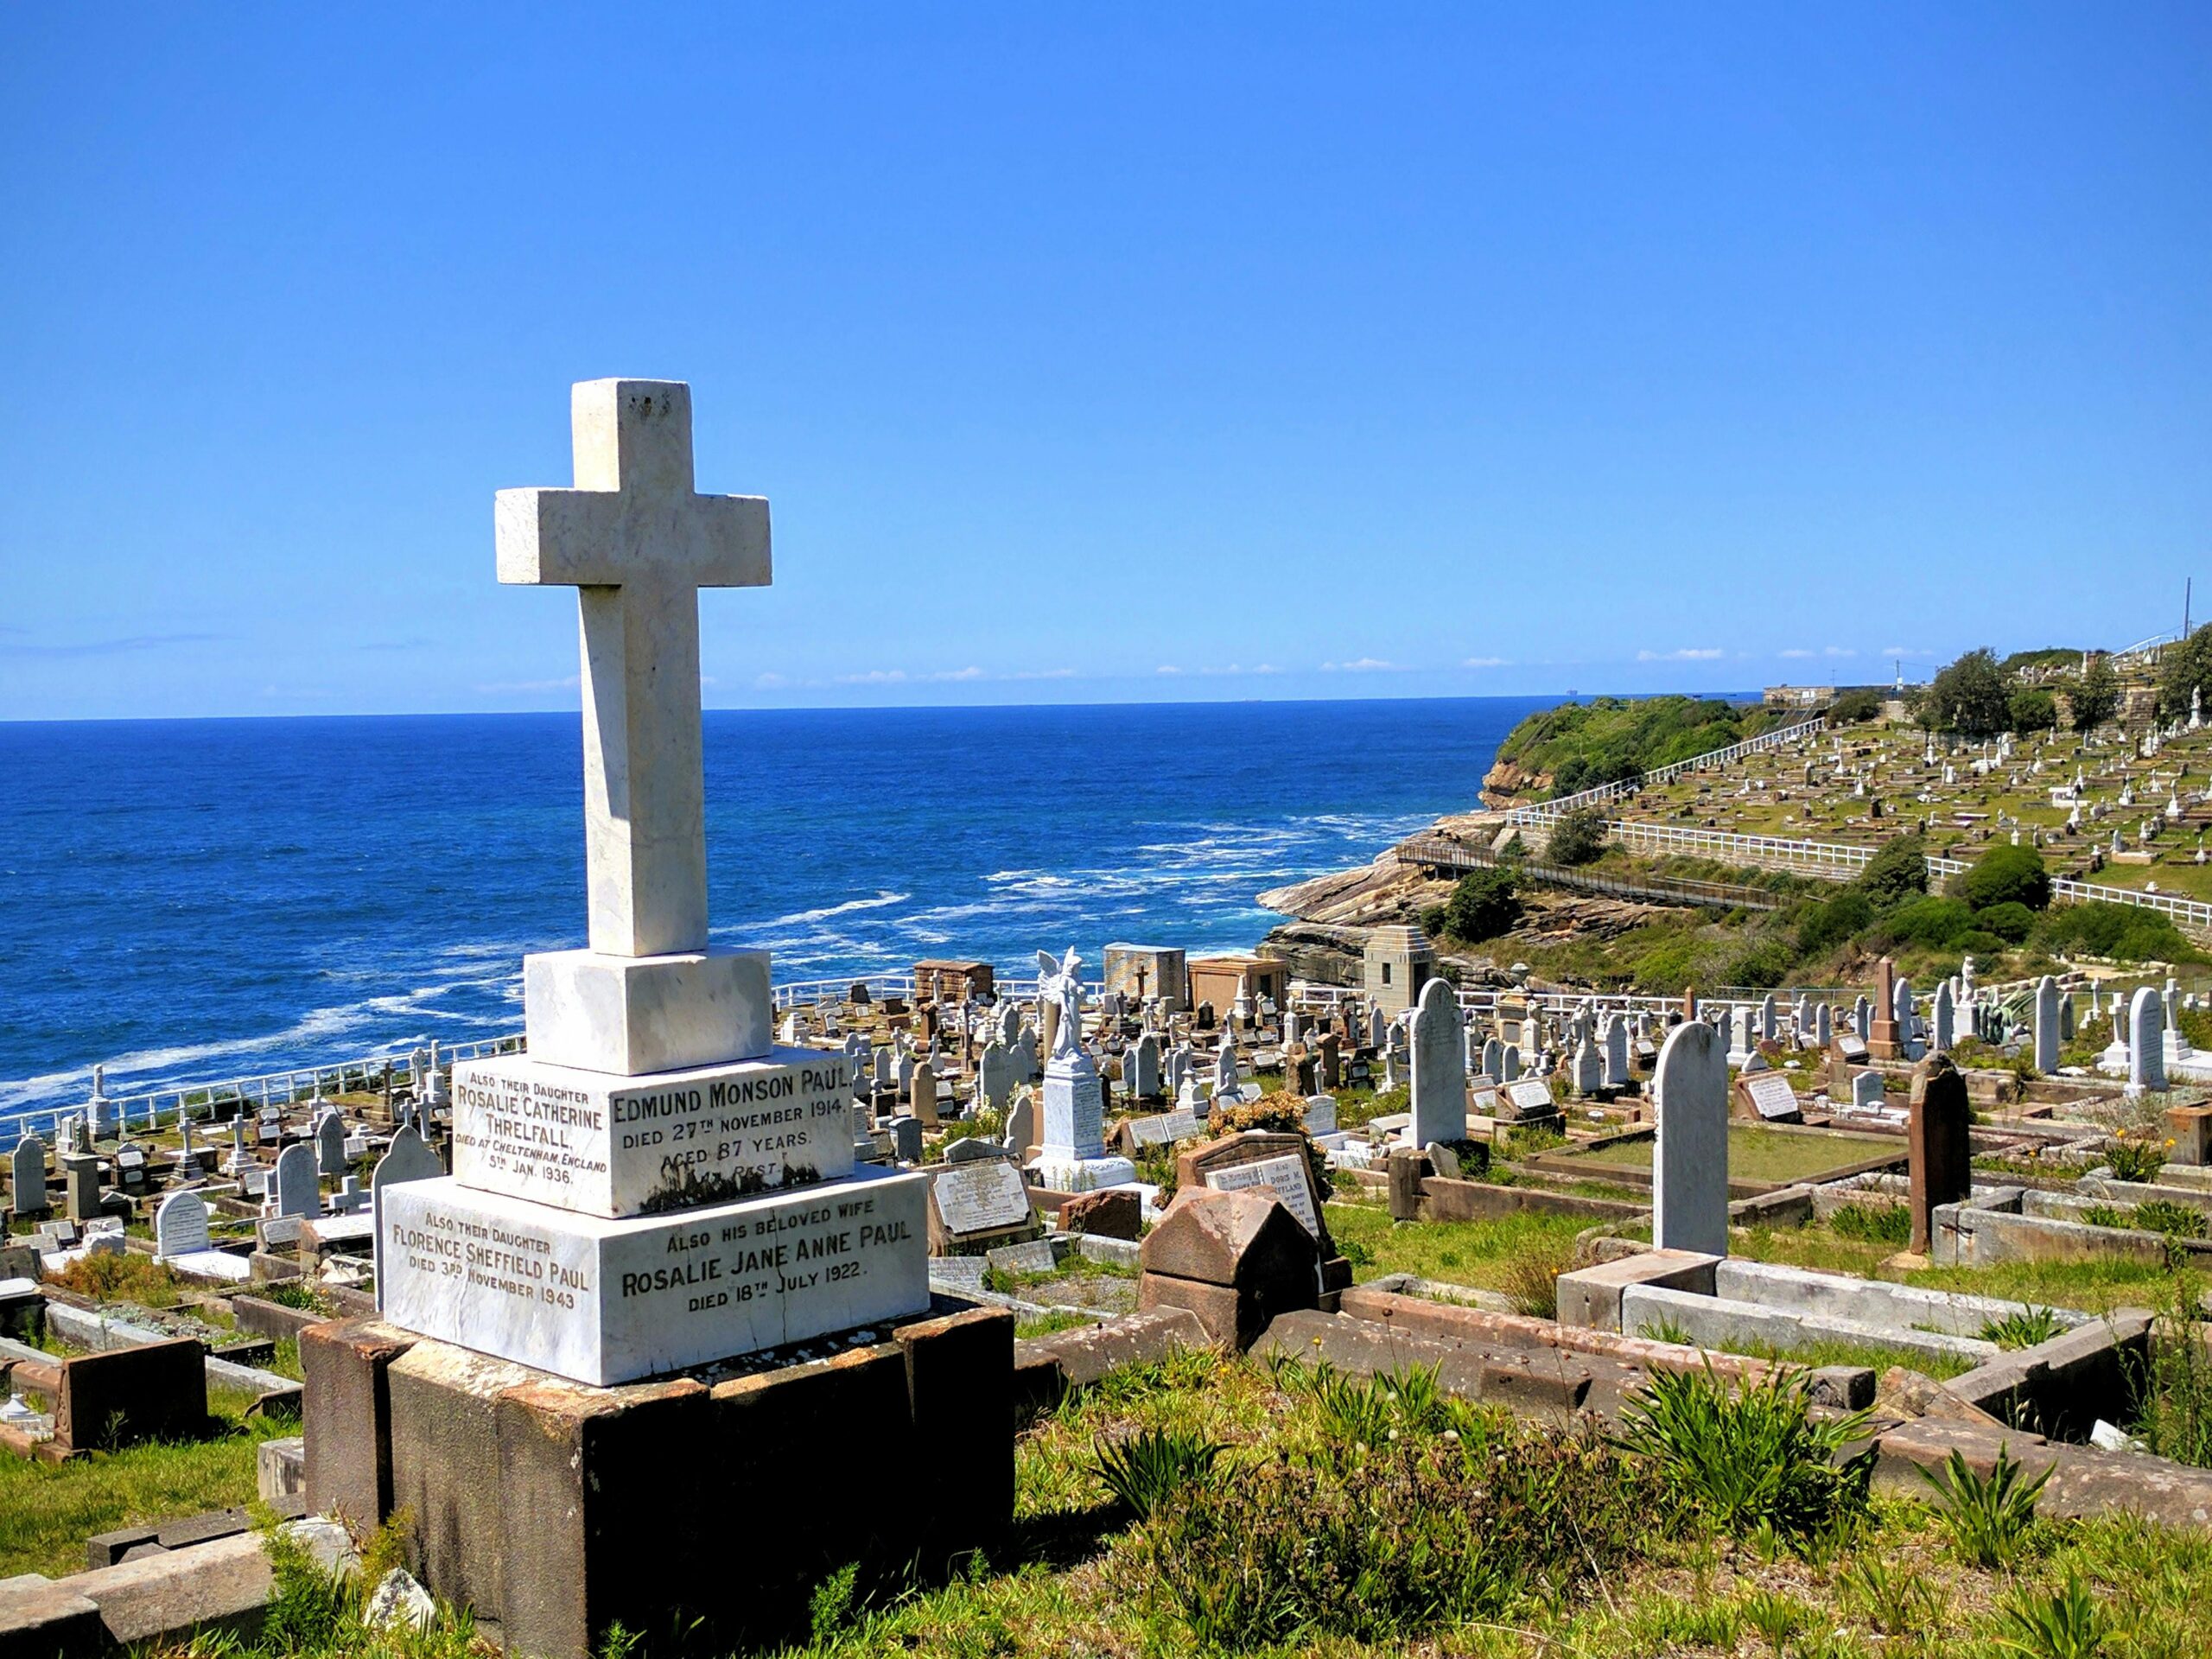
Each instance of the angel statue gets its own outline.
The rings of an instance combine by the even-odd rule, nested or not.
[[[1082,989],[1077,971],[1081,959],[1072,946],[1058,962],[1047,951],[1036,953],[1039,976],[1039,993],[1040,1001],[1049,999],[1057,1003],[1059,1013],[1048,1062],[1082,1057],[1081,1030]]]

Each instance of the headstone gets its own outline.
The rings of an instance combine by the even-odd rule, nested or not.
[[[1851,1081],[1851,1104],[1858,1109],[1876,1109],[1885,1106],[1885,1092],[1883,1077],[1876,1071],[1866,1070],[1853,1073]]]
[[[1879,1059],[1903,1058],[1907,1029],[1901,1029],[1896,1015],[1897,982],[1893,962],[1885,957],[1877,961],[1874,994],[1870,1002],[1862,999],[1859,1030],[1867,1042],[1870,1057]]]
[[[1239,1078],[1237,1053],[1228,1031],[1224,1031],[1224,1039],[1216,1053],[1213,1070],[1212,1086],[1216,1095],[1233,1095],[1236,1092]]]
[[[1025,1088],[1016,1092],[1006,1119],[1005,1146],[1017,1157],[1027,1160],[1039,1144],[1034,1095]]]
[[[1539,1078],[1525,1078],[1504,1084],[1498,1096],[1508,1109],[1506,1116],[1517,1123],[1557,1116],[1559,1109],[1547,1082]]]
[[[936,1127],[940,1122],[938,1101],[938,1084],[935,1067],[928,1058],[923,1058],[913,1063],[909,1074],[908,1091],[913,1113],[925,1126]]]
[[[1654,1160],[1654,1242],[1657,1247],[1724,1255],[1727,1253],[1728,1182],[1728,1083],[1726,1046],[1718,1031],[1700,1021],[1677,1026],[1662,1047],[1652,1085],[1656,1135]]]
[[[1121,1127],[1125,1143],[1133,1149],[1172,1143],[1198,1135],[1200,1126],[1194,1112],[1179,1109],[1173,1112],[1128,1119]]]
[[[1586,1097],[1595,1095],[1603,1085],[1604,1061],[1596,1046],[1586,1035],[1575,1046],[1572,1058],[1572,1086],[1578,1096]]]
[[[2131,1092],[2162,1091],[2166,1086],[2163,1035],[2164,1013],[2162,998],[2158,989],[2146,986],[2137,988],[2128,1006],[2129,1086]]]
[[[931,1173],[931,1194],[938,1238],[944,1246],[954,1248],[983,1238],[1031,1228],[1035,1223],[1029,1191],[1014,1163],[1002,1158],[979,1158]]]
[[[1132,1100],[1154,1098],[1164,1093],[1159,1039],[1150,1032],[1146,1032],[1125,1052],[1123,1070],[1125,1091]]]
[[[1305,1122],[1308,1133],[1317,1137],[1338,1133],[1338,1110],[1336,1098],[1332,1095],[1318,1094],[1307,1097]]]
[[[1503,1083],[1510,1083],[1520,1077],[1522,1069],[1522,1054],[1518,1045],[1510,1044],[1505,1046],[1500,1058],[1499,1070],[1496,1074]]]
[[[1905,1058],[1919,1059],[1923,1046],[1919,1040],[1913,990],[1910,980],[1903,976],[1897,976],[1893,988],[1892,1007],[1902,1054]]]
[[[909,1114],[899,1114],[892,1118],[889,1125],[896,1160],[902,1164],[917,1164],[922,1160],[924,1144],[923,1126],[919,1119]]]
[[[1802,1114],[1799,1100],[1785,1076],[1770,1069],[1738,1078],[1737,1089],[1760,1121],[1781,1122],[1802,1122]]]
[[[1814,1012],[1813,1040],[1815,1046],[1825,1052],[1833,1040],[1833,1020],[1831,1007],[1826,1001],[1821,1001],[1815,1004]]]
[[[297,1142],[282,1150],[276,1160],[274,1180],[276,1198],[273,1214],[281,1217],[309,1217],[320,1214],[321,1205],[316,1154],[306,1142]]]
[[[1608,1020],[1605,1027],[1603,1083],[1605,1087],[1616,1090],[1627,1087],[1631,1079],[1627,1021],[1624,1018],[1615,1017]]]
[[[2037,1071],[2048,1075],[2056,1072],[2061,1048],[2061,1016],[2062,999],[2056,979],[2047,974],[2039,979],[2035,992],[2033,1015],[2033,1061]]]
[[[1504,1044],[1493,1035],[1483,1043],[1479,1070],[1494,1079],[1504,1081],[1503,1065]]]
[[[976,1071],[976,1101],[980,1109],[997,1114],[1007,1110],[1016,1081],[1013,1059],[1006,1046],[995,1041],[985,1047],[978,1057]]]
[[[70,1151],[60,1157],[65,1190],[65,1213],[69,1220],[81,1224],[99,1218],[104,1214],[99,1198],[99,1159],[90,1152]]]
[[[43,1217],[51,1212],[47,1184],[47,1150],[43,1141],[35,1134],[26,1134],[17,1142],[11,1155],[11,1204],[17,1216],[25,1219]]]
[[[199,1193],[189,1189],[169,1193],[156,1208],[154,1226],[157,1258],[167,1259],[207,1251],[212,1248],[207,1207]]]
[[[1410,1145],[1419,1146],[1432,1141],[1456,1142],[1466,1137],[1466,1096],[1462,1015],[1456,994],[1448,981],[1433,977],[1422,987],[1413,1019]]]
[[[1956,1012],[1950,981],[1939,982],[1932,1001],[1930,1046],[1936,1053],[1947,1053],[1954,1045]]]
[[[334,1180],[343,1178],[346,1165],[345,1126],[340,1115],[334,1111],[325,1111],[317,1121],[314,1136],[318,1172],[322,1177]]]
[[[1937,1054],[1923,1062],[1915,1071],[1909,1105],[1910,1198],[1912,1230],[1910,1250],[1923,1256],[1929,1253],[1932,1235],[1932,1211],[1939,1205],[1957,1203],[1969,1196],[1971,1184],[1970,1112],[1966,1080],[1946,1055]]]

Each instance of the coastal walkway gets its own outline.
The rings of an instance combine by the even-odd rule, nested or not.
[[[1620,899],[1709,908],[1770,911],[1780,908],[1783,901],[1772,893],[1752,886],[1650,874],[1629,877],[1508,858],[1441,836],[1417,836],[1394,849],[1399,862],[1462,874],[1482,869],[1506,867],[1525,880],[1544,885]]]

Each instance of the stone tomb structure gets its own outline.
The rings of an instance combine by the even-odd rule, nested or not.
[[[693,493],[689,388],[676,382],[582,383],[573,397],[576,489],[503,491],[496,510],[500,580],[580,588],[590,948],[525,959],[527,1053],[454,1068],[451,1175],[405,1158],[374,1183],[382,1317],[313,1326],[302,1336],[309,1503],[369,1522],[411,1508],[418,1573],[435,1593],[473,1606],[512,1651],[582,1659],[616,1621],[641,1630],[691,1614],[720,1642],[778,1624],[823,1573],[858,1557],[955,1554],[983,1543],[1012,1516],[1012,1316],[931,1299],[926,1278],[931,1176],[855,1165],[851,1058],[772,1045],[766,954],[709,946],[696,588],[766,584],[770,574],[766,503]],[[938,1446],[961,1446],[959,1481],[925,1468]],[[906,1493],[898,1503],[855,1501],[864,1488]]]

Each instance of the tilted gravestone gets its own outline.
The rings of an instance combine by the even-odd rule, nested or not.
[[[932,1254],[945,1255],[1034,1233],[1037,1226],[1029,1191],[1017,1166],[1002,1157],[960,1162],[931,1173],[930,1239]]]
[[[1466,1088],[1463,1020],[1456,993],[1448,981],[1434,977],[1422,987],[1413,1019],[1412,1054],[1411,1122],[1407,1137],[1408,1144],[1422,1147],[1431,1141],[1455,1142],[1466,1138]]]
[[[1726,1042],[1713,1027],[1695,1020],[1677,1027],[1662,1047],[1652,1084],[1657,1129],[1654,1159],[1654,1242],[1657,1247],[1726,1255],[1727,1248],[1728,1194],[1728,1083]]]

